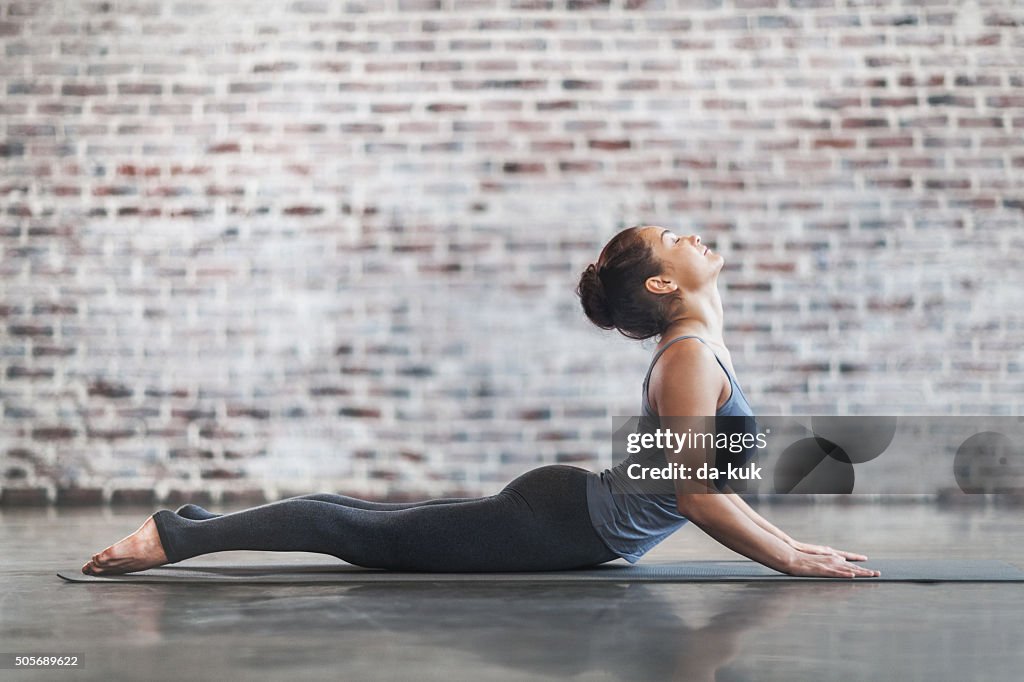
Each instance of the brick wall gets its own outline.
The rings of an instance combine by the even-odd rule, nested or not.
[[[636,343],[588,325],[573,292],[578,274],[616,230],[640,222],[698,233],[728,260],[720,281],[727,313],[727,340],[750,401],[764,414],[1020,414],[1024,406],[1024,316],[1020,304],[1024,213],[1024,8],[1012,0],[716,0],[640,1],[450,0],[199,2],[0,2],[0,376],[3,503],[250,502],[327,489],[379,499],[491,493],[527,468],[558,461],[596,469],[609,465],[611,415],[636,413],[653,342]]]

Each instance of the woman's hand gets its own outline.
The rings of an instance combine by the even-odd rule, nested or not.
[[[862,554],[835,549],[821,545],[812,545],[809,543],[803,543],[790,538],[785,541],[785,544],[800,552],[807,554],[816,554],[840,556],[849,561],[867,561],[867,557]]]
[[[847,551],[834,549],[830,547],[800,542],[787,537],[786,541],[788,545],[800,552],[816,555],[832,555],[840,557],[848,561],[863,561],[867,560],[867,556]]]
[[[793,555],[783,572],[793,576],[812,577],[847,578],[864,577],[880,577],[880,571],[864,567],[847,561],[844,557],[834,553],[829,554],[811,553],[796,551]]]

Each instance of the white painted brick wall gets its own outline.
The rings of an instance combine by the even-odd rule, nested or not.
[[[1024,9],[1012,0],[844,1],[835,0],[495,1],[267,2],[0,2],[0,446],[2,503],[253,501],[326,489],[381,499],[491,493],[529,467],[562,461],[596,469],[610,465],[610,416],[639,410],[640,384],[652,347],[599,331],[584,320],[573,292],[578,274],[621,226],[648,222],[700,234],[728,259],[721,281],[731,348],[742,385],[763,414],[1020,414],[1024,406],[1024,315],[1021,311],[1024,189]]]

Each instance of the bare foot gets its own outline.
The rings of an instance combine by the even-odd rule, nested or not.
[[[91,560],[81,568],[83,573],[93,575],[102,575],[119,574],[144,570],[167,563],[168,559],[162,546],[157,528],[151,515],[137,531],[93,556]]]

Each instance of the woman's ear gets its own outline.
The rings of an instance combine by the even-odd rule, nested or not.
[[[662,276],[649,277],[645,282],[645,288],[652,293],[660,295],[669,293],[678,290],[678,285],[673,281]]]

